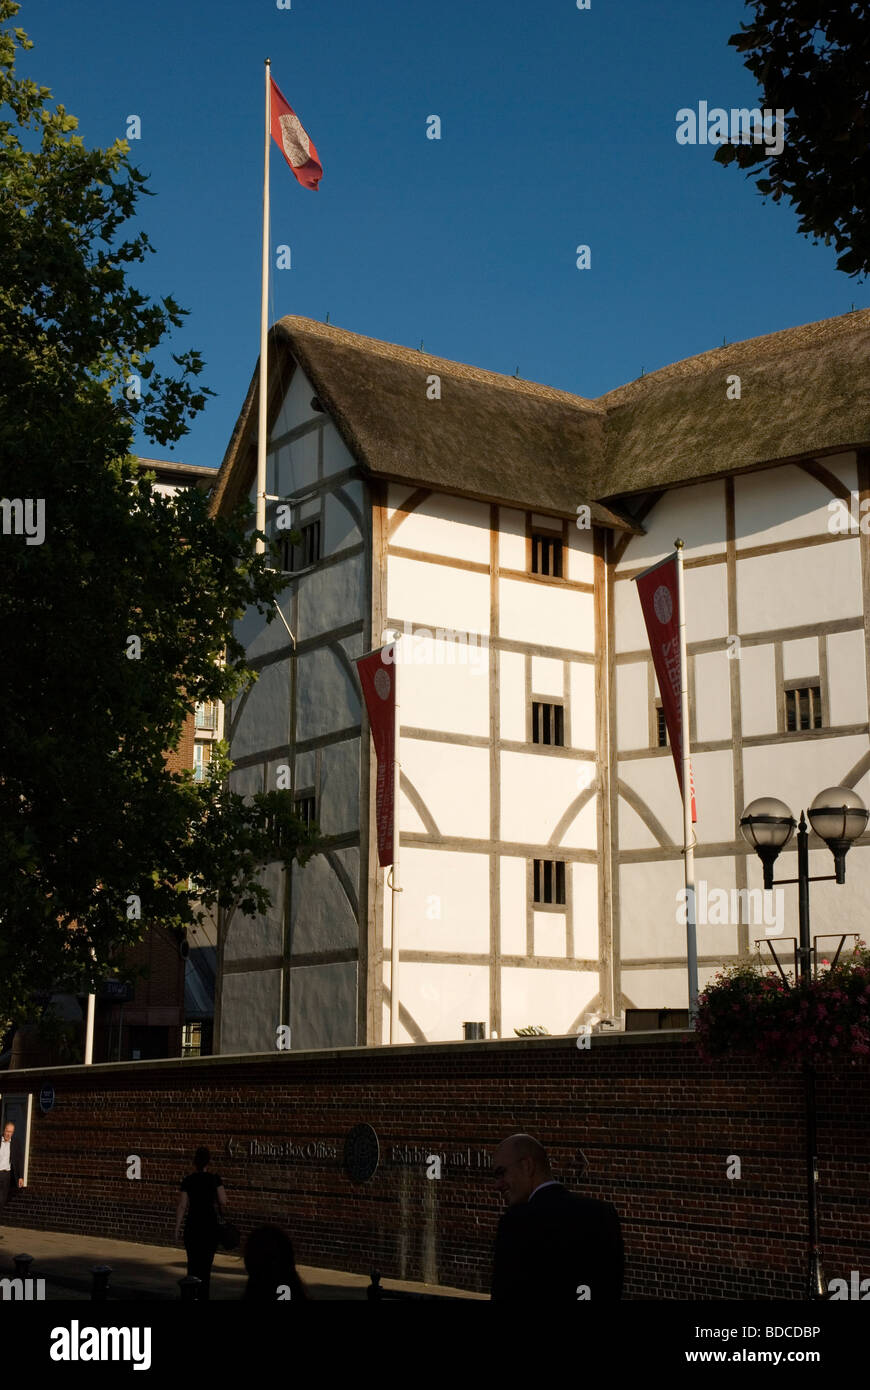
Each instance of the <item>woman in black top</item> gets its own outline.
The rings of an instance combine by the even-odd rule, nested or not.
[[[210,1161],[210,1151],[205,1147],[198,1147],[194,1157],[196,1172],[187,1176],[180,1184],[181,1192],[176,1212],[175,1243],[179,1241],[182,1218],[186,1215],[184,1242],[187,1253],[188,1275],[201,1279],[200,1299],[209,1299],[211,1270],[218,1242],[218,1209],[222,1220],[227,1204],[226,1193],[219,1175],[204,1172]]]
[[[245,1244],[244,1261],[249,1276],[243,1299],[263,1302],[307,1300],[308,1296],[296,1268],[293,1244],[289,1236],[278,1227],[266,1225],[252,1231]]]

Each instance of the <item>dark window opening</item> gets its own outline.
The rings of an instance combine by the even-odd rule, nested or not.
[[[562,543],[561,539],[541,533],[532,533],[532,573],[549,577],[563,577],[563,566]]]
[[[536,744],[559,746],[564,746],[564,705],[552,703],[532,701],[532,741]]]
[[[536,860],[533,863],[533,875],[534,879],[533,900],[534,904],[547,904],[566,905],[565,879],[565,861]]]
[[[785,690],[786,709],[786,724],[788,732],[823,728],[820,683],[812,683],[802,686]]]

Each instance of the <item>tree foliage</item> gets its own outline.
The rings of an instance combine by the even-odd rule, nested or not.
[[[228,701],[252,678],[232,624],[250,604],[272,619],[280,580],[256,547],[243,515],[213,519],[199,490],[183,490],[173,499],[157,496],[129,452],[136,420],[159,446],[181,438],[209,393],[197,383],[204,363],[194,350],[174,356],[175,374],[158,372],[153,355],[184,315],[171,296],[155,304],[128,283],[127,274],[151,250],[144,232],[125,238],[122,231],[146,188],[122,141],[105,150],[85,148],[72,115],[48,106],[49,91],[15,74],[16,51],[32,46],[21,29],[0,31],[0,496],[44,505],[45,538],[34,544],[7,523],[0,538],[0,617],[4,654],[0,675],[0,1018],[24,1018],[36,993],[63,987],[88,990],[152,923],[181,931],[216,903],[256,914],[270,903],[258,871],[269,858],[305,858],[317,842],[293,813],[291,793],[274,791],[247,800],[229,790],[225,747],[204,784],[166,764],[194,701]],[[0,26],[20,9],[14,0],[0,0]],[[146,384],[140,400],[124,388],[133,372]]]
[[[751,172],[761,193],[779,203],[784,197],[796,208],[801,233],[833,245],[838,253],[837,268],[854,277],[870,271],[870,2],[861,0],[747,0],[755,15],[730,40],[761,87],[760,106],[785,112],[785,141],[783,151],[775,157],[765,144],[723,145],[714,156],[722,164],[735,163]]]

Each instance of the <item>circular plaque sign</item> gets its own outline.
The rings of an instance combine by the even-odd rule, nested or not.
[[[379,1145],[376,1133],[369,1124],[363,1123],[353,1127],[346,1136],[343,1155],[343,1168],[352,1181],[361,1183],[369,1180],[374,1174],[378,1166],[379,1158]]]

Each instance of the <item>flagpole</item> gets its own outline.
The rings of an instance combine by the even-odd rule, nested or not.
[[[400,876],[399,863],[400,853],[399,810],[400,777],[399,746],[400,717],[399,712],[399,667],[397,638],[394,648],[393,676],[394,686],[394,747],[393,770],[393,861],[391,871],[391,913],[390,1044],[398,1042],[399,1020],[399,912]]]
[[[257,461],[256,510],[256,529],[264,533],[266,522],[266,463],[267,441],[267,343],[268,321],[269,247],[269,218],[270,214],[269,191],[270,125],[270,58],[265,59],[265,126],[261,295]],[[265,541],[259,538],[256,543],[256,553],[265,553]]]
[[[688,686],[688,667],[686,633],[686,614],[683,559],[683,541],[678,538],[675,542],[678,589],[681,690],[682,791],[683,805],[684,857],[684,879],[686,894],[687,963],[690,1027],[694,1027],[698,1008],[698,978],[694,855],[694,835],[692,819],[692,792]]]

